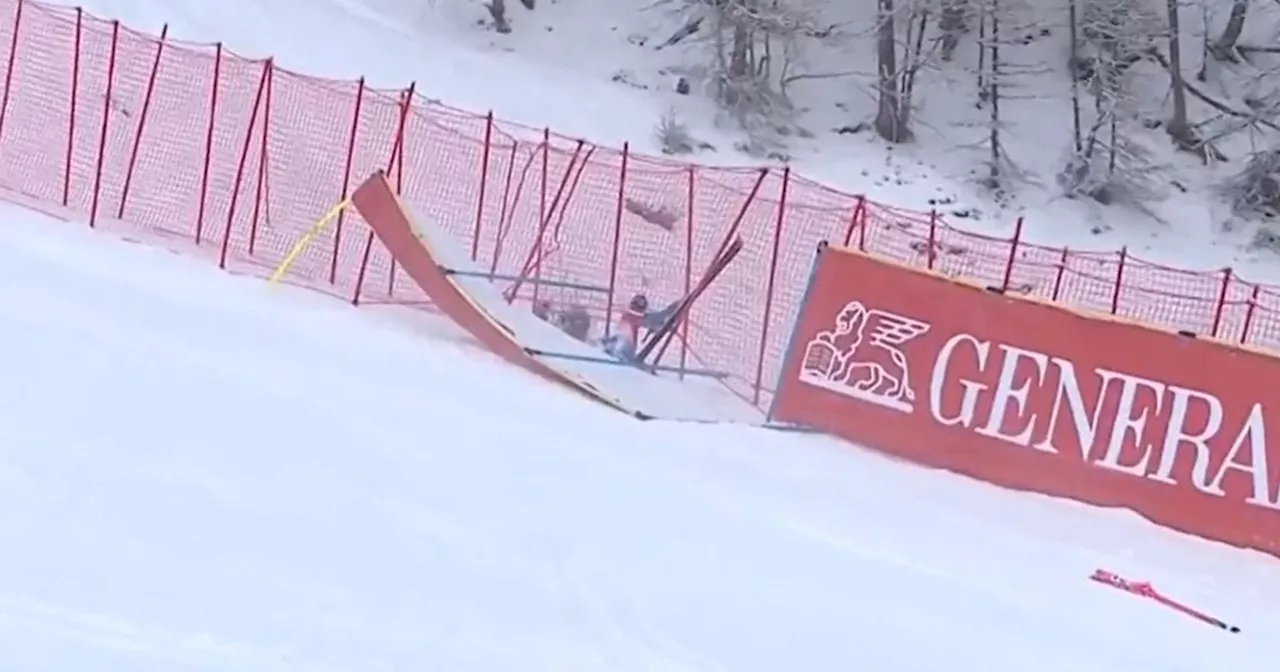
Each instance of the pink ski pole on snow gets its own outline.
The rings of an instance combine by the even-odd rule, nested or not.
[[[1240,628],[1229,624],[1215,617],[1161,594],[1148,582],[1141,582],[1131,581],[1105,570],[1097,569],[1089,578],[1094,581],[1136,595],[1148,598],[1198,620],[1229,632],[1236,633],[1240,632]]]

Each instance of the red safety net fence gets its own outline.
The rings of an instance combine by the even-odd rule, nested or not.
[[[579,304],[610,325],[630,296],[642,291],[658,306],[685,294],[728,239],[741,235],[747,247],[696,305],[664,364],[727,371],[733,391],[760,405],[772,394],[818,241],[828,240],[1001,288],[1124,316],[1171,329],[1269,347],[1280,345],[1280,288],[1246,282],[1229,270],[1196,271],[1159,266],[1121,252],[1090,252],[1040,246],[1021,240],[1021,222],[1010,239],[959,230],[934,213],[909,212],[836,191],[779,168],[742,169],[695,166],[604,147],[431,103],[414,89],[377,90],[360,81],[338,81],[300,75],[265,60],[245,59],[216,44],[191,44],[142,33],[72,8],[15,0],[0,0],[0,44],[6,45],[0,113],[0,185],[10,193],[84,215],[93,226],[120,224],[188,242],[215,255],[220,266],[263,272],[276,267],[303,233],[373,171],[383,169],[420,217],[431,217],[461,242],[477,266],[502,279],[512,300]],[[287,280],[361,303],[425,303],[355,212],[347,212],[317,238],[293,266]],[[554,281],[519,283],[518,276]]]

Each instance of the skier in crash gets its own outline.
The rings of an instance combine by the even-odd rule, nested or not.
[[[681,302],[679,299],[660,309],[650,310],[648,297],[642,293],[637,293],[632,298],[618,319],[616,331],[600,341],[600,346],[613,357],[628,364],[638,364],[638,352],[642,340],[660,329],[675,313]]]

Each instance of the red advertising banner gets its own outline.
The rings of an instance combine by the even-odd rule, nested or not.
[[[1280,361],[1273,356],[1112,319],[1073,312],[1061,306],[1001,293],[849,250],[824,247],[819,250],[810,285],[789,346],[772,414],[774,419],[806,425],[891,454],[1007,487],[1133,510],[1164,526],[1280,556],[1280,451],[1267,429],[1280,433]]]

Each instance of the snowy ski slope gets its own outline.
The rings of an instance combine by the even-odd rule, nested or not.
[[[524,374],[473,347],[445,324],[416,328],[309,293],[222,274],[207,264],[4,206],[0,210],[0,373],[0,670],[43,671],[641,671],[713,672],[1243,670],[1272,664],[1279,631],[1280,567],[1274,560],[1162,531],[1135,516],[1003,491],[957,477],[895,463],[832,440],[742,427],[635,422]],[[455,105],[496,108],[530,123],[576,121],[602,144],[643,136],[657,113],[652,102],[499,56],[469,52],[443,39],[428,44],[359,16],[360,3],[284,0],[247,4],[193,0],[157,5],[131,0],[94,0],[88,8],[184,38],[215,39],[330,76],[372,75],[388,86],[426,78]],[[1085,579],[1098,566],[1152,582],[1163,591],[1244,628],[1233,636]],[[574,97],[552,95],[559,85],[580,87]]]
[[[1134,517],[1016,493],[888,461],[831,440],[736,426],[640,423],[578,398],[454,339],[432,337],[317,295],[223,274],[204,263],[7,207],[1,211],[0,372],[0,669],[39,672],[328,670],[711,671],[984,670],[1239,670],[1273,663],[1280,570],[1274,560],[1166,533]],[[1142,578],[1245,629],[1234,636],[1085,579],[1098,566]]]

